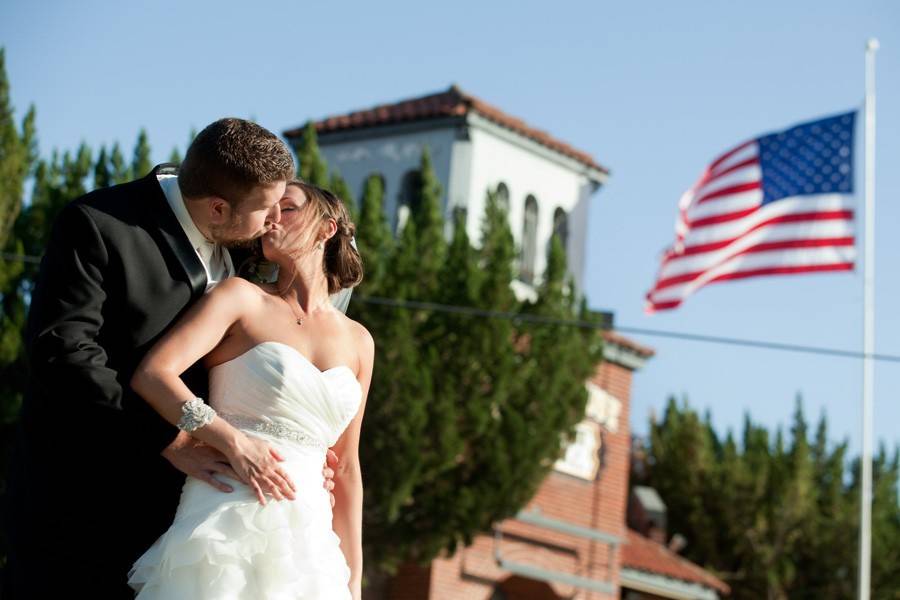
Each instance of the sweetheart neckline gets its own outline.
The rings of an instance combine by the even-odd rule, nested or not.
[[[341,369],[345,369],[353,375],[353,380],[358,382],[352,369],[346,365],[339,365],[323,370],[318,367],[307,357],[297,349],[290,345],[285,343],[272,340],[265,340],[254,345],[242,353],[230,359],[211,367],[210,371],[215,368],[235,361],[241,358],[260,347],[266,344],[273,344],[287,348],[292,351],[310,366],[322,375]]]

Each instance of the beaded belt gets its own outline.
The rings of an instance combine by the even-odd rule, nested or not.
[[[281,439],[322,450],[327,450],[326,445],[321,441],[299,430],[283,424],[232,413],[218,413],[219,416],[237,428],[266,434]]]

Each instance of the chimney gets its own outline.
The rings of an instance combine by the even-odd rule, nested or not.
[[[638,532],[662,545],[666,545],[667,537],[666,506],[655,489],[647,486],[634,486],[630,496],[628,508],[628,526]]]

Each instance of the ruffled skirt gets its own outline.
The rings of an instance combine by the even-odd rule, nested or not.
[[[350,598],[349,586],[350,570],[339,546],[340,540],[332,528],[332,514],[328,492],[323,487],[324,454],[307,450],[292,451],[280,444],[286,460],[281,463],[297,487],[296,500],[277,501],[268,495],[264,507],[249,487],[229,479],[223,479],[235,489],[231,493],[220,492],[208,484],[192,477],[186,479],[175,518],[171,526],[134,564],[129,573],[129,585],[136,590],[138,599],[193,600],[203,599],[228,600],[338,600]]]

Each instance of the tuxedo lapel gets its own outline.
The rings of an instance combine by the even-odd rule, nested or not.
[[[177,219],[168,202],[156,176],[160,174],[177,174],[177,166],[170,163],[164,163],[155,167],[145,179],[151,192],[150,196],[154,204],[152,211],[158,221],[160,236],[173,252],[184,270],[192,289],[192,295],[195,299],[203,295],[206,289],[207,281],[206,271],[198,255]]]

